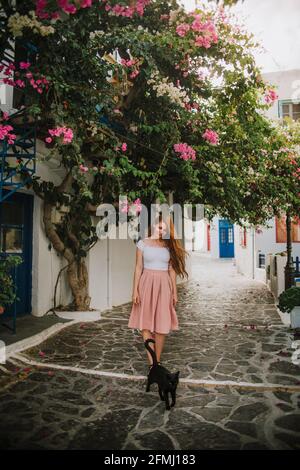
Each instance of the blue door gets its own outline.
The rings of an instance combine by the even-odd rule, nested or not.
[[[230,258],[234,257],[234,233],[233,224],[229,222],[229,221],[225,219],[221,219],[220,221],[219,219],[219,237],[220,257],[223,258]]]
[[[21,257],[24,262],[16,267],[16,279],[17,295],[20,299],[16,304],[16,311],[17,315],[27,314],[31,313],[31,298],[32,276],[32,232],[33,210],[33,196],[16,192],[10,196],[0,204],[0,257],[4,258],[10,255],[14,256],[16,255]],[[12,315],[15,306],[6,307],[5,313],[2,317],[7,317]]]

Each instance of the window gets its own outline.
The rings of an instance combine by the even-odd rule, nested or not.
[[[286,217],[284,216],[279,218],[275,216],[276,236],[276,243],[286,243],[287,241],[286,226]],[[292,222],[291,230],[292,234],[292,242],[300,242],[300,220],[295,218]]]
[[[258,253],[258,267],[261,268],[265,268],[265,254],[261,253]]]
[[[299,120],[300,118],[300,102],[298,103],[294,100],[295,101],[289,100],[281,100],[278,102],[279,108],[278,110],[279,118],[289,117],[293,119],[294,120]]]

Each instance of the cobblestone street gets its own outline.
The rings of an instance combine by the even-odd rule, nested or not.
[[[131,302],[103,313],[100,321],[71,325],[37,346],[12,355],[5,365],[0,366],[0,426],[1,448],[60,449],[145,449],[149,450],[194,449],[300,449],[300,366],[293,364],[291,360],[294,332],[282,324],[272,296],[263,283],[250,280],[237,273],[232,261],[224,259],[212,260],[206,255],[193,253],[193,279],[178,286],[178,303],[176,308],[180,330],[168,335],[161,361],[171,371],[180,370],[180,380],[177,390],[177,404],[170,411],[166,411],[164,402],[160,401],[156,384],[146,394],[147,355],[140,335],[127,327]]]

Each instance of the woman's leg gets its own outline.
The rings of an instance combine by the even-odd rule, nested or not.
[[[142,330],[142,335],[145,342],[146,340],[147,339],[154,339],[152,333],[151,334],[150,330]],[[150,364],[151,366],[153,362],[152,357],[149,351],[147,350],[148,357]],[[155,351],[155,347],[154,343],[149,343],[149,347],[153,350]]]
[[[163,350],[166,334],[155,333],[155,349],[158,363],[159,361],[160,363],[160,357]]]

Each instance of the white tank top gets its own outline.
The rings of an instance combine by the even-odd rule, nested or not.
[[[140,239],[136,245],[143,253],[143,258],[144,268],[148,269],[163,270],[167,271],[169,267],[170,255],[169,249],[165,247],[154,246],[150,246],[142,240]]]

